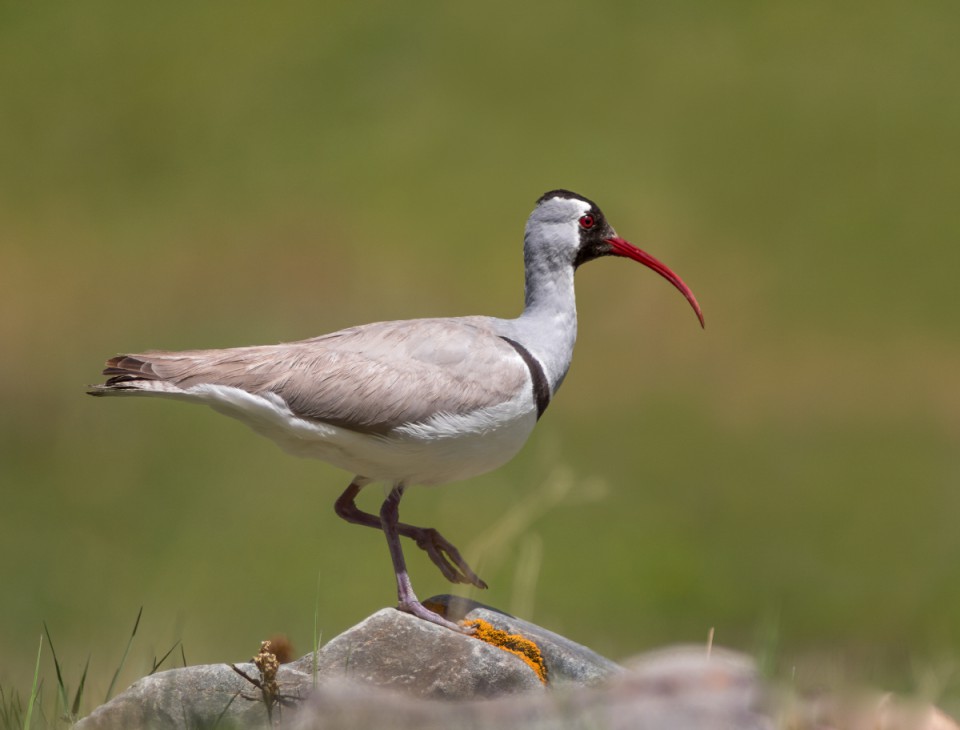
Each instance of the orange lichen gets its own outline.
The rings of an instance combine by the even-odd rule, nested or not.
[[[474,629],[473,637],[509,652],[517,656],[529,665],[543,683],[547,683],[547,669],[539,648],[534,642],[517,634],[510,634],[505,631],[494,628],[491,624],[481,619],[475,619],[461,623]]]

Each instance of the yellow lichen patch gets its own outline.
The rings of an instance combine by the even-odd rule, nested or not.
[[[494,628],[491,624],[481,619],[470,620],[461,623],[475,629],[473,637],[498,647],[517,656],[529,665],[543,683],[547,683],[547,669],[539,648],[534,642],[517,634],[510,634],[505,631]]]

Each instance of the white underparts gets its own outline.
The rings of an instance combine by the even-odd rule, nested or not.
[[[139,392],[205,404],[217,411],[241,421],[291,454],[319,459],[350,472],[377,481],[403,482],[407,484],[436,485],[468,478],[497,468],[515,456],[529,436],[536,422],[537,412],[532,396],[532,386],[524,388],[511,400],[464,414],[439,413],[422,422],[406,424],[385,434],[361,433],[322,422],[299,418],[275,393],[255,394],[230,386],[203,384],[184,389],[154,382]]]

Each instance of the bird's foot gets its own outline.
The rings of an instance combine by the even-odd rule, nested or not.
[[[453,583],[470,584],[481,589],[487,589],[487,585],[470,567],[463,558],[457,548],[433,528],[413,528],[407,535],[415,540],[417,545],[426,552],[432,561],[449,581]]]
[[[398,604],[398,610],[411,614],[419,618],[424,620],[463,634],[471,635],[475,633],[475,628],[458,624],[450,621],[439,614],[434,612],[427,608],[417,600],[401,600]]]

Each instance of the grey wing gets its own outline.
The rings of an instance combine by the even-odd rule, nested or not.
[[[370,325],[299,344],[300,363],[271,388],[300,416],[364,432],[386,432],[401,425],[421,422],[437,414],[464,414],[511,400],[530,377],[525,365],[513,348],[489,329],[461,320],[418,320]]]
[[[205,383],[236,387],[257,394],[273,393],[280,397],[297,416],[363,432],[384,433],[405,424],[422,422],[439,413],[463,414],[511,400],[528,383],[529,373],[521,357],[480,318],[386,322],[357,327],[305,341],[271,346],[176,352],[154,352],[116,357],[107,362],[108,387],[121,389],[136,384],[130,381],[162,381],[182,390]]]

